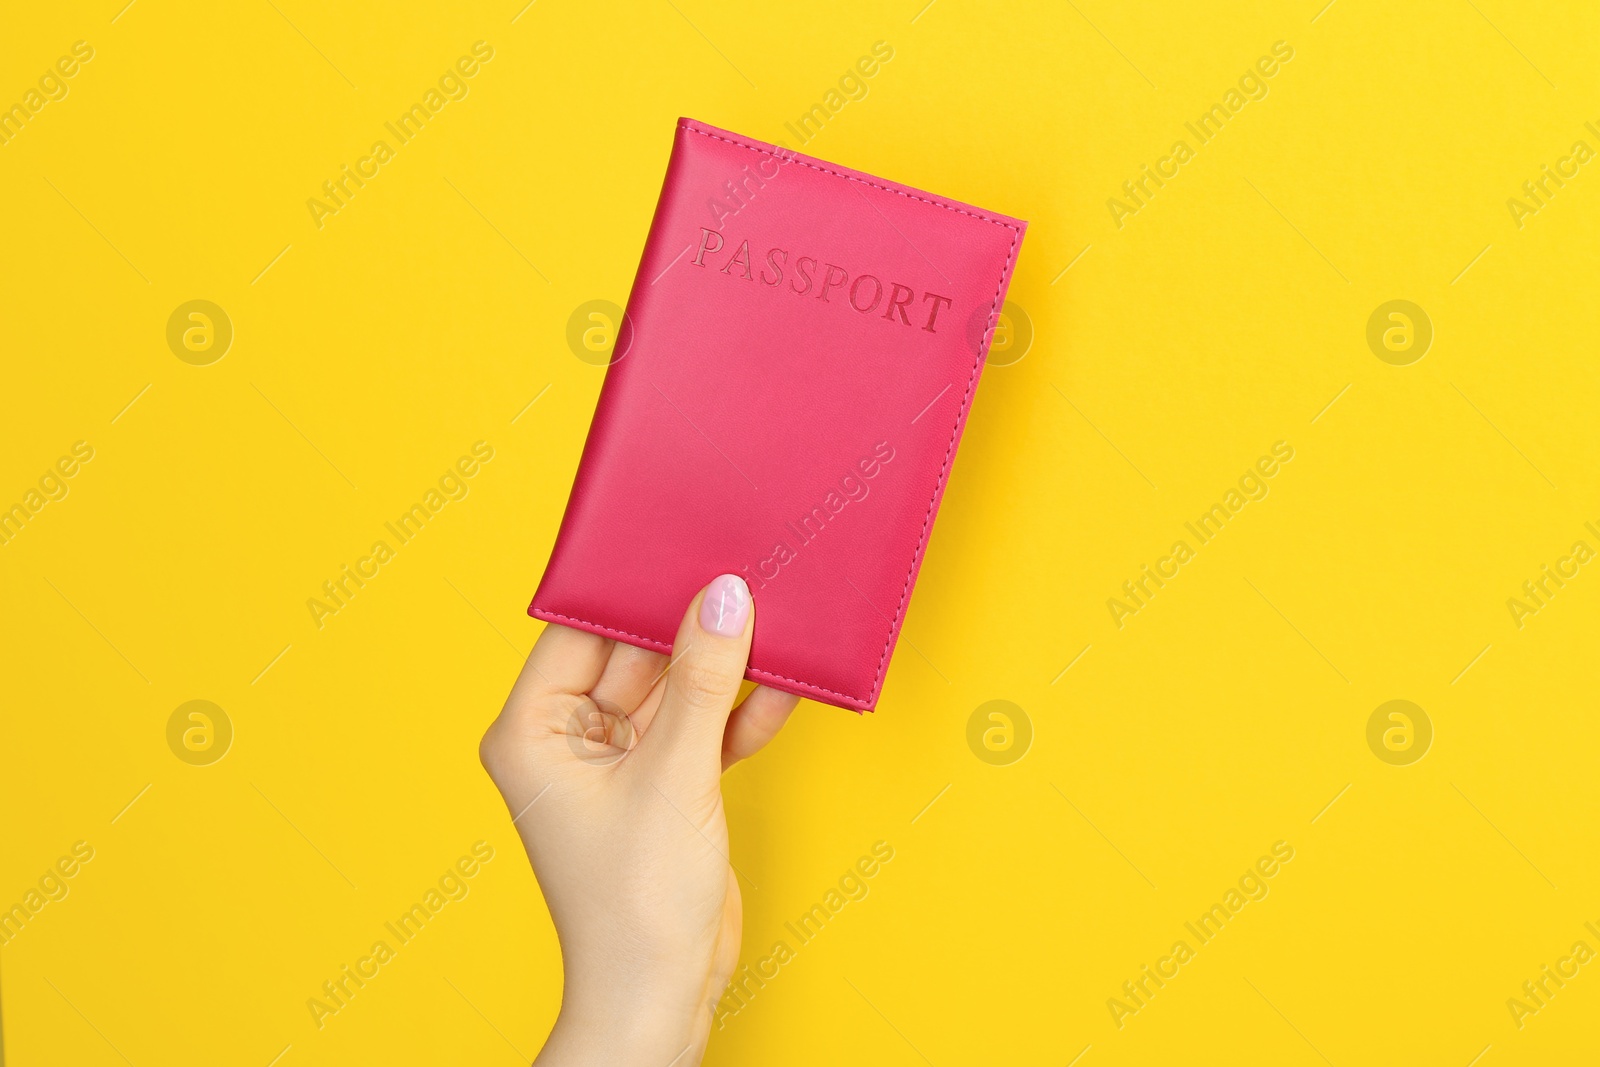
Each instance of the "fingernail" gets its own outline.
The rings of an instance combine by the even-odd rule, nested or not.
[[[742,634],[750,613],[751,597],[746,583],[737,575],[725,574],[713,580],[707,588],[699,614],[700,626],[708,632],[726,637],[735,637]]]

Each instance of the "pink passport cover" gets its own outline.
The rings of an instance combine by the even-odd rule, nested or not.
[[[687,603],[717,573],[740,573],[752,589],[757,612],[747,678],[841,707],[872,711],[878,698],[1027,224],[683,118],[677,125],[673,150],[627,308],[631,342],[624,332],[607,373],[552,556],[528,612],[535,617],[667,653]]]

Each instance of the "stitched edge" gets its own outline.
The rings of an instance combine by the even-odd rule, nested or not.
[[[1003,290],[1010,273],[1021,234],[1016,228],[1007,226],[1014,232],[991,304],[989,323],[969,377],[967,387],[955,419],[940,474],[929,503],[920,535],[909,566],[893,624],[887,637],[872,690],[874,700],[880,691],[891,646],[902,625],[913,580],[927,543],[936,506],[948,477],[961,428],[967,415],[995,324]]]
[[[538,617],[579,623],[603,632],[644,642],[649,648],[662,653],[670,653],[671,646],[653,638],[606,626],[542,608],[536,608],[531,611]],[[860,703],[871,703],[869,699],[829,689],[825,687],[758,668],[747,668],[747,672],[764,678],[786,682],[803,687],[814,692],[821,693]]]
[[[811,690],[872,706],[881,690],[890,650],[902,625],[914,576],[927,544],[936,505],[948,478],[961,427],[968,412],[994,326],[1003,290],[1011,271],[1022,229],[1008,221],[989,217],[953,204],[922,196],[811,162],[792,152],[786,159],[763,147],[711,132],[681,121],[677,128],[770,157],[797,164],[840,178],[932,205],[1009,229],[1012,237],[991,304],[989,321],[956,416],[940,471],[908,569],[895,615],[888,632],[869,696],[862,697],[836,691],[816,684],[755,668],[747,668],[748,673],[805,687]],[[530,606],[530,615],[580,623],[597,630],[642,641],[657,651],[666,652],[671,648],[658,640],[555,612]]]
[[[1010,221],[990,217],[954,204],[917,194],[904,189],[872,181],[868,179],[824,166],[801,157],[799,153],[789,152],[787,157],[778,155],[766,148],[700,128],[687,121],[682,121],[677,125],[681,129],[743,148],[785,162],[792,162],[818,171],[952,211],[1006,228],[1019,236],[1022,231]]]

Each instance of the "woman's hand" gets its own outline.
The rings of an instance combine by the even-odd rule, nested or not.
[[[737,962],[741,924],[740,891],[728,858],[728,837],[720,788],[721,771],[763,747],[782,727],[798,698],[760,686],[733,708],[749,653],[755,611],[749,589],[736,575],[714,579],[690,604],[674,641],[672,658],[554,624],[540,636],[500,715],[482,739],[480,758],[506,801],[547,901],[562,947],[565,982],[561,1012],[537,1064],[609,1064],[683,1067],[700,1062],[717,1002]]]

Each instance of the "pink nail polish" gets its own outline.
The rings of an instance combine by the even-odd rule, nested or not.
[[[700,626],[708,632],[726,637],[735,637],[742,634],[750,613],[751,595],[745,582],[736,575],[724,574],[713,580],[707,588],[699,614]]]

